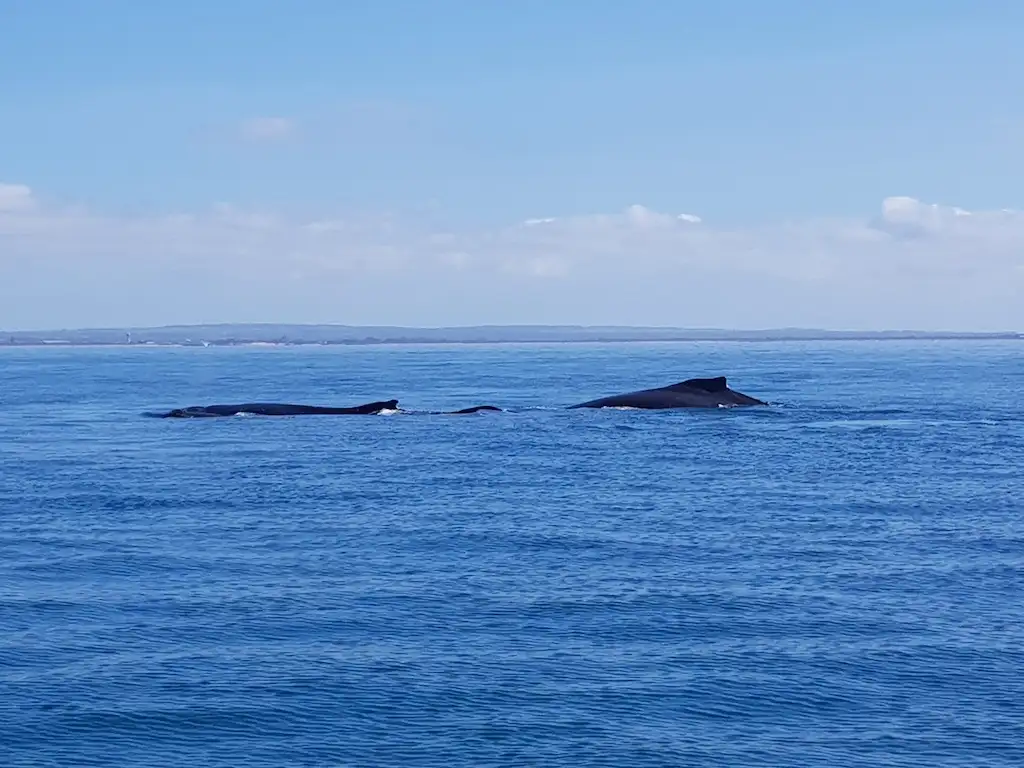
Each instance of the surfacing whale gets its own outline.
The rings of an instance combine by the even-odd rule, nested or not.
[[[636,391],[623,394],[609,396],[571,406],[568,408],[604,408],[609,407],[651,409],[692,408],[708,408],[767,405],[767,403],[729,388],[725,376],[710,378],[696,378],[663,387]]]
[[[191,406],[148,415],[163,418],[194,418],[235,416],[240,414],[263,416],[324,415],[375,415],[383,413],[400,411],[397,398],[348,407],[334,407],[284,403],[259,403],[221,404],[201,406]],[[455,415],[470,414],[482,411],[498,411],[502,409],[489,405],[480,405],[454,411],[444,412],[424,412],[429,414],[446,415]]]
[[[165,418],[193,418],[235,416],[241,414],[268,416],[313,415],[319,414],[330,415],[374,415],[389,410],[397,410],[399,401],[394,400],[380,401],[349,407],[334,407],[281,403],[260,403],[220,404],[179,408],[153,415]]]

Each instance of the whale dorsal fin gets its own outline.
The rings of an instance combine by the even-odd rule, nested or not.
[[[725,376],[710,378],[701,378],[689,379],[666,389],[674,389],[679,388],[698,389],[712,393],[725,391],[727,388],[727,380]]]

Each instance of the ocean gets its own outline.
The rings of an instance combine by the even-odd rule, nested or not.
[[[0,348],[0,767],[124,766],[208,768],[565,766],[1020,767],[1024,760],[1024,346],[1020,341],[896,341],[222,348]],[[566,405],[609,394],[717,374],[772,407],[668,412],[565,410]],[[412,410],[442,410],[487,403],[512,410],[455,417],[417,414],[177,420],[145,418],[144,411],[259,399],[346,406],[391,397]]]

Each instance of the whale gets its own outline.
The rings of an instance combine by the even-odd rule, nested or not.
[[[709,378],[694,378],[662,387],[641,390],[603,397],[569,406],[569,409],[586,408],[625,408],[648,409],[709,408],[748,406],[764,406],[768,403],[729,388],[727,378],[723,376]]]
[[[235,404],[219,404],[178,408],[152,415],[164,418],[195,418],[235,416],[241,414],[267,416],[321,415],[374,415],[386,411],[398,409],[398,400],[394,400],[378,401],[350,407],[339,407],[319,406],[285,403],[263,403],[259,402]]]
[[[161,418],[195,418],[224,417],[242,415],[269,416],[324,415],[375,415],[387,412],[410,412],[400,410],[397,398],[384,401],[377,401],[356,406],[336,407],[286,403],[266,403],[258,402],[235,404],[219,404],[178,408],[163,412],[145,414]],[[502,411],[498,407],[490,405],[478,405],[453,411],[428,411],[422,413],[440,415],[461,415],[489,411]]]

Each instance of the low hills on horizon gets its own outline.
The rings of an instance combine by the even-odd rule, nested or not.
[[[755,330],[637,326],[529,325],[489,325],[434,327],[370,326],[319,324],[225,323],[169,326],[10,331],[0,331],[0,346],[77,345],[120,345],[199,346],[278,345],[438,344],[459,344],[689,341],[759,341],[1024,339],[1024,333],[1013,331],[991,332],[925,331],[903,330],[869,331],[790,328]]]

